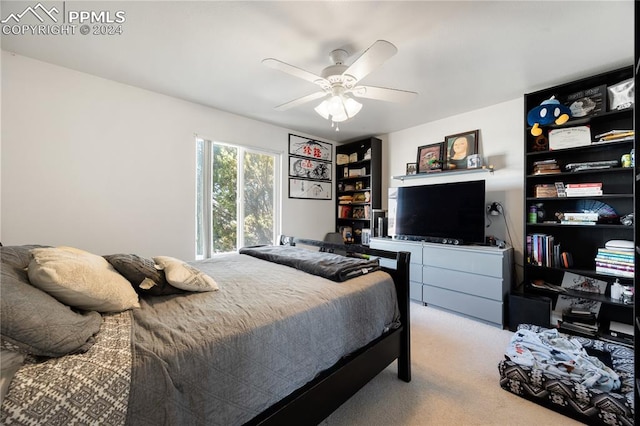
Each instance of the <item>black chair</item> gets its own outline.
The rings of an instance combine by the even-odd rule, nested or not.
[[[333,244],[337,244],[344,245],[344,241],[341,233],[337,232],[328,232],[324,237],[323,241]],[[338,254],[345,256],[347,255],[346,247],[344,250],[340,249],[335,249],[331,248],[327,249],[321,246],[320,251]]]

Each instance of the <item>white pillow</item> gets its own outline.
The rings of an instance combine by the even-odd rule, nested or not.
[[[219,289],[218,285],[213,278],[185,262],[175,258],[166,256],[158,256],[152,258],[157,265],[158,269],[164,270],[167,281],[174,287],[184,290],[198,292],[214,291]]]
[[[118,312],[140,306],[137,294],[127,279],[118,273],[103,257],[81,250],[69,247],[58,247],[54,248],[37,248],[29,251],[34,256],[28,267],[28,274],[31,284],[53,296],[61,302],[73,307],[91,311],[106,312]]]

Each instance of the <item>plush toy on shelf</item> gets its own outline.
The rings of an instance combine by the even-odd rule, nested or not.
[[[529,125],[532,126],[531,133],[534,136],[538,136],[542,134],[542,130],[540,126],[546,125],[554,123],[557,125],[565,124],[571,117],[571,110],[566,106],[561,104],[553,95],[550,99],[544,101],[539,105],[529,111],[527,115],[527,120]]]

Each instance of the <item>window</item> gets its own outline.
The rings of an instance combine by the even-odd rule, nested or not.
[[[196,138],[196,188],[197,192],[196,219],[196,257],[200,259],[210,257],[214,253],[233,252],[246,245],[273,244],[278,233],[279,218],[278,199],[280,154],[241,146],[209,141]]]

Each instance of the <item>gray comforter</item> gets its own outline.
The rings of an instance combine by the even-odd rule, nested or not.
[[[217,280],[221,289],[217,292],[149,298],[142,301],[142,308],[133,311],[133,365],[127,423],[133,425],[183,424],[196,425],[227,425],[242,424],[309,381],[343,357],[378,337],[386,330],[398,324],[398,312],[394,286],[388,274],[378,271],[341,283],[337,283],[290,268],[244,255],[232,254],[193,264]]]

